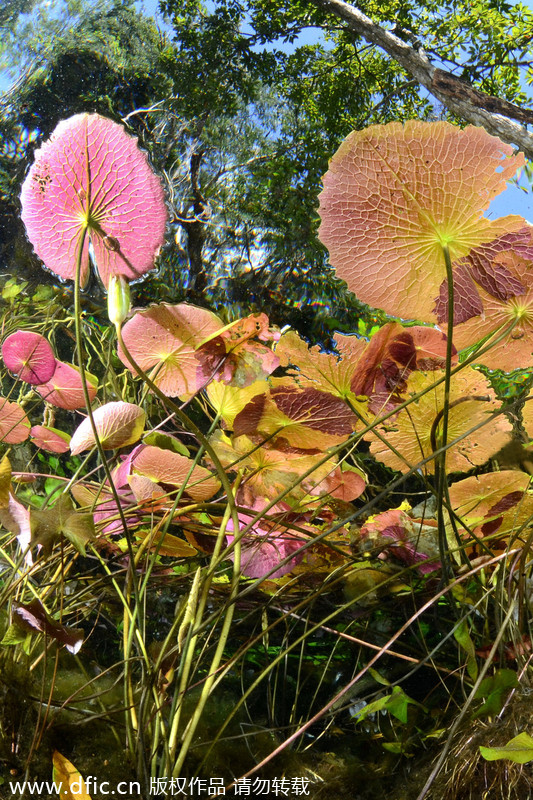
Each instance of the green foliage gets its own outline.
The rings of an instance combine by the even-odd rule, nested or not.
[[[498,747],[492,747],[480,746],[480,752],[482,756],[486,761],[505,760],[519,764],[524,764],[533,760],[533,737],[527,733],[523,732],[512,739],[502,746]]]
[[[479,686],[475,695],[475,699],[483,699],[483,704],[478,708],[474,714],[474,718],[483,717],[493,717],[499,714],[511,690],[519,687],[518,678],[515,671],[508,669],[497,669],[493,676],[484,679]]]
[[[383,711],[387,711],[402,723],[407,725],[408,717],[408,709],[410,704],[418,705],[414,701],[405,694],[401,687],[395,686],[390,694],[369,703],[354,714],[354,722],[361,722],[369,716]]]

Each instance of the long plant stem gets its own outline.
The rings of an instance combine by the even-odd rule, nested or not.
[[[81,296],[80,291],[82,258],[86,239],[88,235],[87,227],[84,227],[80,237],[76,266],[74,294],[75,329],[77,356],[83,392],[88,416],[95,440],[96,446],[105,475],[115,502],[124,532],[128,550],[129,562],[127,575],[125,597],[128,598],[130,591],[133,591],[134,599],[133,617],[140,612],[139,592],[136,579],[134,554],[128,531],[128,527],[120,499],[112,478],[106,456],[100,440],[91,407],[91,400],[85,376],[84,359],[84,350],[81,325]],[[129,613],[124,615],[124,626],[123,633],[125,668],[125,707],[131,709],[126,716],[128,740],[131,744],[136,735],[143,739],[143,732],[138,730],[132,698],[133,693],[131,672],[128,655],[131,650],[130,617]],[[142,777],[146,781],[146,774]],[[140,748],[144,750],[144,745]]]
[[[448,547],[447,542],[445,514],[446,482],[447,482],[446,463],[450,401],[451,372],[452,368],[453,345],[454,307],[454,289],[452,264],[448,246],[443,244],[443,252],[446,268],[448,291],[447,336],[446,349],[446,356],[444,386],[444,397],[442,411],[442,419],[440,443],[441,450],[435,459],[435,478],[437,513],[437,523],[440,557],[442,572],[442,581],[447,582],[450,576]]]
[[[242,535],[240,528],[234,496],[234,490],[215,450],[202,432],[179,406],[164,394],[137,363],[129,351],[124,341],[120,323],[117,327],[117,338],[125,357],[137,374],[164,405],[174,412],[187,430],[195,435],[199,443],[211,458],[225,493],[228,506],[228,512],[219,531],[210,567],[203,578],[201,597],[195,619],[194,629],[198,628],[203,615],[214,571],[225,535],[226,521],[231,518],[235,535],[234,544],[234,562],[229,595],[225,610],[223,623],[218,645],[212,660],[209,675],[198,702],[195,711],[188,724],[179,753],[175,762],[172,766],[172,776],[179,775],[198,724],[203,713],[212,684],[221,662],[234,613],[235,602],[238,592],[240,576],[240,539]],[[177,725],[173,725],[169,750],[172,758],[175,751],[177,729]],[[193,656],[193,649],[187,648],[185,670],[187,671]],[[181,705],[186,686],[181,686],[182,692],[179,699]],[[191,638],[195,635],[193,630]]]

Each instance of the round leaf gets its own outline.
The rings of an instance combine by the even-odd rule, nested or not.
[[[126,446],[137,442],[141,436],[144,429],[146,416],[143,409],[134,404],[119,401],[106,404],[97,409],[92,413],[98,437],[104,449],[114,449]],[[95,445],[95,438],[90,419],[87,417],[78,427],[72,437],[70,445],[71,453],[75,455],[91,448]]]
[[[338,274],[362,301],[396,316],[434,322],[434,305],[446,273],[442,247],[447,244],[453,261],[466,256],[472,249],[525,225],[520,217],[507,217],[493,222],[482,216],[493,198],[500,193],[523,161],[522,157],[511,157],[512,148],[479,128],[472,127],[462,130],[446,122],[429,123],[412,120],[403,125],[396,122],[351,132],[331,160],[320,199],[320,239],[329,248],[331,262]]]
[[[51,136],[35,154],[35,161],[23,185],[21,194],[22,218],[35,251],[48,269],[65,279],[74,279],[78,253],[84,230],[89,230],[84,241],[81,266],[81,284],[86,284],[89,268],[89,237],[100,277],[106,288],[112,275],[122,276],[128,280],[137,278],[153,268],[155,256],[163,243],[167,214],[161,182],[152,170],[144,153],[139,150],[135,139],[129,136],[121,126],[99,115],[83,113],[60,122]]]
[[[19,330],[7,337],[4,341],[2,347],[2,356],[6,367],[22,380],[30,384],[44,384],[53,376],[56,366],[56,360],[52,349],[48,341],[38,333]]]

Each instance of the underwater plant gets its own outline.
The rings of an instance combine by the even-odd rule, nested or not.
[[[10,331],[2,346],[7,388],[18,400],[0,399],[0,434],[5,445],[25,442],[46,473],[11,467],[11,453],[0,465],[0,556],[12,571],[0,594],[12,620],[2,644],[31,662],[32,671],[52,656],[59,665],[62,645],[74,647],[80,659],[93,644],[101,615],[114,631],[116,641],[111,672],[120,686],[125,735],[115,727],[116,705],[99,711],[127,750],[146,794],[157,780],[207,772],[226,735],[241,737],[246,725],[255,725],[239,763],[215,762],[227,783],[262,771],[283,751],[300,748],[305,733],[319,741],[333,722],[351,732],[383,710],[390,723],[380,736],[385,750],[400,756],[430,739],[434,717],[443,722],[442,686],[460,680],[472,696],[491,663],[477,653],[496,646],[514,621],[502,609],[519,595],[512,558],[529,570],[526,529],[532,508],[528,477],[490,471],[489,463],[517,434],[516,409],[505,405],[478,364],[493,366],[492,355],[517,344],[521,367],[533,360],[527,303],[533,260],[532,234],[522,218],[486,219],[482,213],[520,163],[507,146],[477,128],[462,130],[446,123],[391,123],[351,134],[332,159],[320,200],[321,236],[341,277],[365,300],[396,316],[369,339],[338,334],[335,353],[312,347],[296,332],[274,330],[263,312],[236,319],[192,305],[159,303],[130,311],[129,283],[152,269],[165,232],[166,210],[161,185],[146,158],[119,124],[86,113],[64,121],[38,152],[24,185],[21,204],[28,235],[47,269],[76,282],[74,317],[44,318],[52,344],[74,326],[74,363],[33,329]],[[109,293],[109,323],[96,323],[82,313],[82,294],[91,262]],[[437,687],[413,699],[395,684],[434,663]],[[214,713],[219,698],[235,683],[239,687],[222,719]],[[521,418],[524,437],[530,436],[532,404],[527,400]],[[424,616],[438,606],[441,612],[434,633]],[[265,749],[259,732],[268,724],[276,734]],[[478,624],[477,609],[504,625]],[[364,706],[354,710],[358,691]],[[75,698],[64,703],[75,712]]]
[[[97,114],[85,114],[74,116],[58,124],[50,139],[38,151],[21,190],[22,218],[31,242],[47,269],[64,279],[75,279],[77,259],[81,259],[79,280],[82,288],[87,281],[91,259],[102,283],[107,288],[112,275],[134,280],[153,269],[155,256],[163,244],[167,214],[161,182],[152,170],[145,156],[122,126]]]

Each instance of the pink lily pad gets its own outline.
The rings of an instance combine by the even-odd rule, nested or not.
[[[52,378],[45,383],[36,387],[37,392],[48,402],[58,407],[68,410],[72,410],[85,407],[85,398],[83,392],[81,377],[79,371],[72,365],[58,361]],[[85,371],[86,379],[86,384],[91,402],[97,396],[97,379]]]
[[[284,530],[268,530],[258,524],[245,534],[241,541],[241,574],[246,577],[255,579],[264,577],[286,558],[292,556],[289,561],[268,575],[268,579],[273,579],[281,577],[291,571],[302,561],[303,552],[297,553],[305,542],[302,538]],[[249,523],[251,518],[248,514],[238,513],[239,521],[243,527]],[[235,538],[233,534],[228,534],[226,538],[228,545],[232,544]],[[230,521],[226,529],[229,531],[234,530]],[[234,553],[230,552],[229,558],[234,561]]]
[[[219,488],[220,484],[217,478],[213,476],[209,470],[199,465],[193,467],[193,461],[177,453],[150,445],[141,448],[133,460],[133,466],[134,472],[149,478],[153,481],[160,484],[181,487],[187,478],[186,493],[196,501],[203,501],[211,498]]]
[[[173,305],[161,304],[149,308],[134,315],[125,325],[123,331],[124,343],[134,359],[143,370],[149,372],[154,382],[165,395],[189,399],[213,376],[213,369],[205,369],[205,360],[200,357],[199,350],[205,339],[218,332],[223,326],[222,321],[213,313],[204,309],[185,304]],[[131,369],[131,365],[119,346],[119,356],[125,365]],[[209,345],[216,347],[216,342],[210,342],[201,349],[203,353]]]
[[[429,123],[410,119],[403,125],[398,122],[373,126],[349,134],[331,160],[320,199],[320,238],[329,250],[331,262],[337,273],[362,301],[396,316],[434,323],[434,303],[446,274],[442,243],[446,242],[453,262],[457,263],[471,252],[524,227],[524,220],[519,217],[506,217],[493,221],[483,216],[493,197],[500,193],[522,163],[522,156],[512,156],[512,148],[479,128],[471,127],[462,130],[446,122]],[[486,274],[479,261],[469,275],[478,286],[495,285],[494,274]],[[479,304],[470,302],[461,309],[460,320],[481,312]],[[471,300],[475,286],[461,285],[461,298]],[[501,292],[501,274],[496,282]]]
[[[69,450],[70,436],[62,431],[50,427],[37,425],[31,428],[30,433],[33,443],[38,447],[48,452],[59,454],[65,453]]]
[[[2,355],[5,365],[11,372],[22,380],[30,384],[39,384],[46,383],[52,376],[56,367],[56,360],[52,349],[48,341],[42,336],[36,332],[19,330],[7,337],[2,344]]]
[[[25,441],[29,435],[31,425],[22,407],[17,403],[8,401],[4,398],[0,398],[0,441],[9,444],[19,443]]]
[[[140,151],[135,140],[119,125],[99,115],[83,113],[60,122],[51,136],[35,154],[35,161],[23,185],[21,194],[22,216],[29,237],[37,254],[49,270],[64,279],[74,279],[78,253],[85,229],[89,235],[84,238],[80,278],[82,286],[87,282],[89,269],[89,238],[92,245],[99,275],[106,288],[112,275],[121,276],[128,280],[136,279],[153,269],[155,256],[163,244],[167,214],[161,182],[152,170],[144,153]]]
[[[104,449],[115,449],[135,443],[139,440],[144,429],[146,415],[143,409],[135,404],[120,401],[105,404],[93,412],[93,417],[99,439]],[[73,434],[70,444],[71,454],[76,455],[95,446],[96,441],[90,419],[86,417]]]

